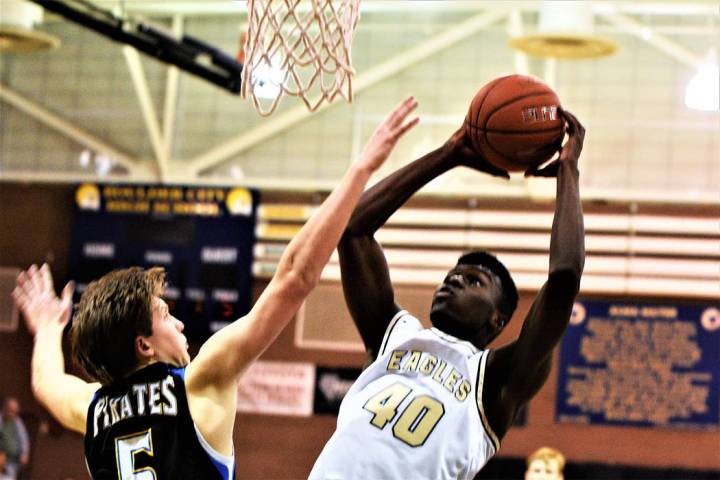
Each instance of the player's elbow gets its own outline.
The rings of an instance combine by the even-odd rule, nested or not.
[[[308,296],[312,290],[316,287],[319,282],[322,270],[314,271],[310,269],[296,268],[289,268],[280,278],[282,294],[290,298],[304,298]]]
[[[568,284],[574,284],[578,289],[584,268],[585,258],[584,249],[579,249],[572,254],[563,256],[558,262],[551,262],[550,269],[550,278],[557,278],[557,281]]]
[[[578,264],[574,265],[570,264],[562,267],[554,268],[549,275],[548,282],[553,290],[557,292],[565,292],[570,296],[575,297],[579,291],[583,268],[583,264]]]
[[[35,375],[33,375],[31,383],[31,390],[33,395],[38,402],[44,403],[42,399],[43,395],[41,380],[37,379]]]
[[[31,390],[34,397],[46,410],[50,411],[58,421],[62,420],[56,416],[53,410],[55,403],[51,399],[48,390],[47,383],[37,375],[33,375],[31,383]]]
[[[364,213],[361,205],[359,205],[349,220],[343,234],[343,240],[354,238],[371,236],[377,228],[377,226],[369,222]]]
[[[44,377],[41,372],[36,365],[33,365],[31,379],[31,390],[34,397],[43,405],[47,405],[46,399],[47,391],[47,385],[50,383]]]
[[[345,245],[351,245],[360,237],[364,236],[366,234],[358,227],[357,222],[353,223],[352,222],[347,225],[341,237],[339,244],[340,246]]]

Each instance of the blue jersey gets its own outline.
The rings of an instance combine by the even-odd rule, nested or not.
[[[234,478],[234,458],[221,455],[209,446],[194,423],[189,410],[184,381],[185,368],[173,368],[163,363],[155,363],[135,372],[127,378],[98,390],[89,406],[84,444],[87,467],[94,480],[105,480],[170,479],[174,480],[193,479],[211,479],[226,480]]]

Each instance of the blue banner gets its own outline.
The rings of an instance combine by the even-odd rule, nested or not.
[[[630,303],[609,301],[588,300],[575,303],[572,319],[561,345],[556,403],[556,420],[562,422],[649,427],[665,427],[713,429],[719,426],[720,405],[718,399],[720,391],[720,312],[717,304]]]
[[[112,270],[134,266],[147,267],[160,266],[166,270],[168,285],[164,296],[173,315],[185,322],[185,333],[192,337],[204,337],[248,312],[251,301],[252,266],[258,193],[244,188],[190,187],[155,185],[112,185],[82,184],[76,189],[70,251],[69,277],[77,282],[77,293],[82,293],[89,283]]]

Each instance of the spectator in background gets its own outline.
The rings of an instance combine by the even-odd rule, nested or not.
[[[2,442],[0,449],[4,451],[6,456],[5,467],[5,471],[10,478],[17,478],[20,470],[28,463],[30,446],[27,431],[19,415],[20,411],[20,407],[18,401],[13,397],[7,397],[3,402],[0,414],[0,442]]]
[[[564,455],[559,451],[550,447],[542,447],[527,457],[527,469],[525,473],[525,480],[563,480],[563,472],[566,461]]]
[[[6,472],[6,461],[7,457],[3,449],[4,448],[2,442],[2,436],[0,436],[0,480],[13,480]]]

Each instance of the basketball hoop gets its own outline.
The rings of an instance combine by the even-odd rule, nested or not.
[[[244,60],[241,93],[244,98],[252,98],[254,106],[260,115],[268,116],[273,113],[284,95],[300,97],[310,111],[315,111],[324,101],[331,102],[339,95],[348,101],[352,102],[352,77],[351,44],[359,17],[359,0],[248,0],[248,36],[243,48]]]

